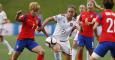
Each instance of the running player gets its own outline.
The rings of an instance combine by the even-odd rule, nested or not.
[[[8,48],[9,52],[8,54],[10,55],[11,53],[12,55],[13,49],[10,45],[7,40],[4,39],[3,35],[4,27],[3,29],[4,25],[4,24],[9,23],[9,19],[8,21],[5,11],[4,12],[3,7],[1,3],[0,6],[0,42],[1,42]]]
[[[56,39],[57,39],[57,42],[52,49],[53,49],[55,58],[55,60],[61,60],[61,52],[60,52],[61,50],[66,57],[65,60],[71,60],[71,49],[70,44],[68,38],[71,33],[72,29],[75,29],[76,27],[76,22],[74,17],[76,9],[75,6],[71,5],[73,6],[69,6],[67,10],[67,13],[65,14],[61,14],[47,18],[43,24],[43,28],[48,22],[52,21],[52,20],[57,22],[55,30],[52,36]]]
[[[77,45],[76,41],[78,40],[78,34],[79,32],[78,29],[75,37],[73,41],[72,48],[72,60],[75,60],[76,55],[77,51],[77,46],[75,45]],[[82,4],[79,6],[79,9],[80,13],[87,11],[86,10],[86,6]],[[76,19],[79,24],[80,15],[78,15]],[[77,58],[76,57],[76,59],[77,59]]]
[[[25,15],[22,14],[21,11],[18,11],[17,15],[16,20],[22,22],[22,28],[20,33],[17,39],[16,45],[15,48],[15,53],[14,51],[10,59],[13,60],[17,60],[19,56],[24,49],[25,48],[29,49],[29,50],[38,54],[38,56],[37,60],[44,60],[44,49],[38,44],[34,41],[35,30],[39,30],[40,32],[41,28],[40,30],[41,24],[40,19],[38,17],[38,15],[37,15],[40,9],[40,5],[36,2],[31,2],[29,5],[30,12]],[[44,32],[46,36],[48,36],[44,29],[43,28],[43,32]]]
[[[81,30],[78,35],[78,41],[77,39],[78,49],[78,60],[83,60],[82,54],[83,56],[83,51],[84,45],[86,47],[89,53],[89,55],[91,55],[93,51],[93,46],[94,36],[93,25],[95,22],[95,18],[96,20],[97,15],[94,11],[94,5],[90,0],[87,4],[87,11],[86,12],[82,12],[81,14],[80,21],[82,29]]]
[[[99,44],[95,50],[94,51],[90,58],[90,60],[96,60],[101,57],[104,57],[107,52],[110,51],[112,56],[113,60],[115,60],[115,12],[112,11],[112,9],[114,5],[114,0],[103,0],[103,4],[105,9],[101,14],[99,17],[99,20],[98,18],[93,28],[95,30],[100,23],[102,26],[102,33],[99,39]]]

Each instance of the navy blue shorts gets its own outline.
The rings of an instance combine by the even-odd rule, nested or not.
[[[107,52],[110,51],[113,58],[115,58],[115,42],[101,42],[103,43],[99,43],[99,44],[94,50],[95,53],[102,57],[104,57]]]
[[[31,50],[37,46],[39,46],[39,44],[32,39],[25,39],[23,40],[17,40],[16,42],[15,51],[20,52],[22,52],[24,49],[25,48],[29,49],[31,51],[33,51]]]
[[[80,34],[79,33],[77,42],[78,46],[86,46],[87,49],[93,49],[93,46],[94,38],[86,37]]]

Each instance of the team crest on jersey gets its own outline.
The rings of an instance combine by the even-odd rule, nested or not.
[[[73,23],[70,23],[70,26],[73,26]]]

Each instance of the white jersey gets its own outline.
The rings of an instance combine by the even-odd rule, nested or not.
[[[3,28],[4,30],[3,24],[5,19],[7,19],[6,13],[3,11],[1,11],[0,14],[0,35],[3,35]]]
[[[5,19],[7,19],[6,13],[3,11],[1,11],[0,14],[0,25],[2,25]]]
[[[55,36],[57,40],[63,41],[67,41],[70,34],[72,30],[72,28],[76,26],[76,23],[75,18],[72,18],[72,20],[68,22],[66,15],[56,15],[55,17],[54,15],[54,20],[57,22],[54,33],[53,34],[54,38]]]

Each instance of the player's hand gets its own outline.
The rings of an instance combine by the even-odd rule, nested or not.
[[[39,32],[41,32],[42,31],[41,27],[39,27],[37,26],[35,30]]]
[[[17,12],[17,14],[22,14],[22,10],[20,8]]]

